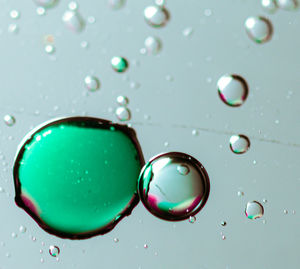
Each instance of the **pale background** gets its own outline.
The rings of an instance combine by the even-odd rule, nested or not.
[[[146,24],[143,17],[143,9],[153,1],[131,0],[122,9],[115,11],[109,8],[106,0],[78,0],[79,10],[85,20],[92,15],[96,20],[94,24],[87,23],[85,30],[79,34],[73,33],[63,25],[61,18],[68,5],[68,1],[62,1],[44,16],[37,16],[36,5],[30,0],[0,0],[0,74],[1,79],[0,102],[1,115],[13,114],[17,121],[13,128],[1,123],[1,170],[0,187],[5,190],[0,196],[0,269],[30,268],[64,268],[97,269],[101,268],[216,269],[295,269],[300,267],[299,243],[300,239],[300,200],[299,196],[300,174],[300,126],[298,117],[300,113],[300,53],[300,11],[290,12],[280,10],[272,16],[264,12],[259,1],[247,0],[170,0],[166,3],[172,19],[164,28],[156,29]],[[193,225],[187,221],[174,224],[157,219],[140,204],[136,207],[131,216],[121,221],[113,231],[105,235],[82,241],[63,240],[46,233],[22,210],[15,205],[13,181],[11,168],[18,143],[31,128],[53,117],[75,115],[87,115],[116,120],[112,111],[117,107],[116,98],[120,94],[128,96],[132,117],[130,122],[136,130],[146,159],[165,151],[182,151],[192,155],[204,165],[211,179],[211,194],[206,207],[196,216],[197,220]],[[250,90],[246,103],[240,108],[228,107],[220,101],[216,89],[216,82],[221,75],[234,72],[241,75],[247,80]],[[266,15],[274,25],[274,36],[267,44],[259,45],[250,40],[245,32],[244,23],[247,16]],[[234,155],[228,145],[230,134],[244,133],[251,139],[251,149],[245,155]],[[245,217],[244,210],[247,201],[267,199],[264,217],[253,222]],[[144,40],[149,34],[161,37],[163,48],[159,56],[140,55]],[[110,58],[116,55],[123,55],[129,60],[130,66],[126,74],[118,74],[111,69]],[[88,94],[83,82],[85,75],[97,75],[103,85],[98,92]],[[54,36],[56,52],[50,56],[45,53],[43,37],[50,34]],[[60,247],[59,261],[49,255],[48,248],[52,243]],[[17,34],[9,33],[7,29],[12,22],[20,26]],[[9,13],[14,8],[22,14],[17,21],[10,18]],[[193,34],[187,38],[181,32],[188,27],[194,28]],[[28,228],[25,234],[19,232],[20,224]],[[79,45],[86,40],[90,46],[85,49]],[[194,128],[200,132],[196,137],[191,134]],[[209,16],[204,15],[207,8],[213,13]],[[227,226],[221,227],[221,221],[227,221]],[[244,191],[244,196],[238,196],[238,191]],[[134,83],[140,87],[131,88]],[[221,233],[227,237],[223,241]]]

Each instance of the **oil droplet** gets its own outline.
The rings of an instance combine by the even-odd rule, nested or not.
[[[278,7],[276,1],[277,0],[261,0],[261,4],[263,9],[267,12],[271,14],[275,13],[277,11]]]
[[[291,11],[296,10],[298,6],[299,5],[297,0],[277,0],[277,4],[279,7],[280,8],[284,10]]]
[[[77,33],[81,32],[84,28],[85,27],[85,23],[83,19],[79,13],[75,10],[67,10],[63,15],[62,19],[67,28],[76,33]]]
[[[7,114],[9,115],[5,115],[4,117],[4,121],[7,126],[12,126],[14,125],[16,121],[14,117],[14,116]]]
[[[144,9],[144,17],[146,21],[150,26],[157,27],[161,27],[165,25],[168,22],[169,18],[169,13],[163,6],[159,6],[155,5],[156,6],[149,6]]]
[[[59,247],[52,245],[49,247],[49,252],[52,257],[57,257],[59,255],[60,251]]]
[[[116,56],[112,58],[111,61],[112,68],[117,72],[125,72],[127,70],[128,66],[129,65],[127,60],[125,58],[117,56]]]
[[[217,85],[219,95],[222,101],[226,104],[233,107],[237,107],[242,105],[245,101],[247,99],[248,93],[248,87],[247,83],[241,76],[234,74],[227,74],[229,75],[224,75],[218,80]]]
[[[115,112],[116,117],[121,121],[127,121],[131,119],[131,113],[129,109],[125,107],[121,106],[122,107],[118,107]]]
[[[10,17],[13,19],[19,19],[20,15],[19,11],[15,10],[11,10],[10,13]]]
[[[144,162],[142,153],[134,131],[126,126],[112,123],[102,119],[86,117],[74,117],[70,118],[64,118],[45,123],[30,132],[23,140],[19,147],[13,170],[16,192],[15,200],[17,205],[23,209],[46,231],[62,238],[80,239],[106,233],[113,229],[123,217],[129,215],[138,202],[137,189],[137,179]]]
[[[257,43],[264,43],[271,39],[273,32],[273,28],[271,22],[266,18],[259,16],[257,17],[249,17],[245,22],[245,26],[246,32],[251,40],[255,41]]]
[[[245,209],[245,215],[250,219],[256,219],[262,217],[264,213],[264,209],[262,205],[259,202],[255,201],[251,201],[253,202],[248,202]]]
[[[125,96],[120,95],[120,96],[117,97],[117,102],[120,106],[124,106],[128,105],[129,101],[129,99]]]
[[[193,216],[201,210],[208,199],[210,186],[209,183],[209,178],[205,169],[196,159],[184,153],[174,152],[161,154],[151,159],[144,167],[140,175],[138,182],[138,191],[142,202],[147,209],[155,216],[165,220],[176,221],[187,219],[191,216]],[[183,166],[188,167],[189,174],[183,175],[178,172],[178,166],[181,166],[180,170],[184,172],[188,170]]]
[[[124,0],[109,0],[109,5],[111,8],[116,10],[121,8],[125,5],[126,1]]]
[[[232,152],[238,154],[242,154],[248,151],[250,147],[250,140],[244,135],[240,134],[238,135],[232,135],[230,138],[230,148]]]
[[[190,216],[189,219],[189,223],[193,223],[191,224],[195,223],[196,219],[196,217],[194,216]]]
[[[189,167],[183,164],[181,164],[177,166],[177,171],[182,175],[187,175],[189,172]]]
[[[146,50],[149,55],[156,55],[160,52],[162,48],[162,44],[161,40],[158,37],[150,36],[145,39],[144,44]]]
[[[100,82],[98,78],[94,76],[86,76],[84,80],[85,85],[88,90],[92,92],[97,91],[100,87]]]
[[[55,6],[58,2],[58,0],[34,0],[35,3],[39,6],[46,8],[51,8]]]

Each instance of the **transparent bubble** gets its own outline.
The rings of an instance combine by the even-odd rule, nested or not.
[[[98,90],[100,87],[100,82],[98,78],[94,76],[86,76],[84,80],[85,85],[88,90],[93,92]]]
[[[52,257],[57,257],[59,255],[60,251],[59,247],[52,245],[49,247],[49,252]]]
[[[238,154],[242,154],[249,150],[250,146],[250,142],[249,138],[244,135],[240,134],[238,135],[232,135],[230,138],[230,148],[232,152]]]
[[[129,65],[127,60],[125,58],[118,56],[116,56],[112,58],[111,61],[112,68],[117,72],[125,72],[127,70],[128,66]]]
[[[75,10],[67,10],[63,15],[62,19],[67,28],[68,28],[72,31],[77,33],[81,32],[84,28],[85,27],[85,23],[83,19],[79,13]]]
[[[117,97],[117,102],[120,106],[124,106],[128,105],[129,101],[129,99],[125,96],[120,95],[120,96]]]
[[[58,2],[58,0],[34,0],[35,3],[39,6],[46,8],[51,8],[55,6]]]
[[[248,202],[245,209],[245,215],[250,219],[255,219],[260,218],[262,217],[264,213],[264,209],[262,205],[259,202],[255,201],[251,201],[253,202]]]
[[[172,221],[177,221],[187,219],[199,212],[203,207],[208,199],[209,191],[209,178],[206,171],[198,161],[185,153],[173,152],[158,155],[149,161],[144,167],[140,175],[138,183],[138,191],[141,199],[145,207],[154,215],[162,219]]]
[[[145,39],[144,44],[146,50],[149,55],[155,55],[159,53],[162,48],[162,44],[161,40],[158,37],[150,36]]]
[[[279,7],[280,8],[284,10],[291,11],[296,10],[298,8],[299,4],[297,0],[276,0],[277,4]]]
[[[119,9],[123,7],[125,5],[126,1],[124,0],[109,0],[108,2],[110,7],[113,9]]]
[[[5,115],[4,117],[4,121],[7,126],[12,126],[14,125],[16,121],[14,117],[15,116],[9,115]]]
[[[160,6],[149,6],[144,9],[144,17],[147,23],[152,26],[155,27],[161,27],[165,25],[168,22],[169,18],[169,13],[164,7]]]
[[[116,117],[121,121],[127,121],[131,119],[131,113],[129,109],[125,107],[121,106],[122,107],[118,107],[115,112]]]
[[[244,103],[247,98],[248,94],[248,86],[246,81],[241,76],[234,74],[226,74],[228,75],[224,75],[218,80],[217,85],[219,95],[222,101],[226,104],[230,106],[236,107],[240,106]]]
[[[273,32],[273,28],[271,22],[266,18],[258,16],[259,17],[249,17],[245,22],[245,26],[246,32],[251,40],[255,41],[257,43],[261,44],[266,42],[270,40],[272,36]]]
[[[272,14],[276,12],[278,8],[276,1],[277,0],[261,0],[261,4],[263,9],[264,10],[269,13]]]

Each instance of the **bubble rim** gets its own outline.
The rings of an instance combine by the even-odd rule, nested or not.
[[[206,204],[208,200],[210,193],[210,180],[207,172],[204,166],[197,159],[190,155],[182,152],[173,151],[171,152],[164,152],[156,155],[149,159],[142,169],[138,179],[138,184],[137,188],[140,199],[145,208],[153,215],[158,218],[167,221],[176,222],[186,220],[200,212]],[[190,212],[184,216],[174,216],[168,219],[163,217],[150,207],[143,197],[143,184],[142,177],[145,171],[149,166],[152,162],[164,156],[169,156],[167,155],[171,155],[175,157],[181,157],[186,160],[191,161],[195,164],[195,166],[198,170],[203,176],[204,189],[205,189],[202,200],[195,208],[195,209]]]
[[[15,202],[17,206],[21,208],[45,231],[60,238],[76,240],[79,239],[87,239],[99,235],[105,234],[109,232],[125,217],[130,215],[139,202],[139,197],[136,191],[127,205],[112,221],[105,226],[95,230],[81,233],[77,233],[75,234],[56,230],[47,225],[40,217],[32,212],[25,204],[21,197],[21,184],[19,176],[19,172],[20,162],[26,149],[25,146],[33,140],[36,133],[37,133],[48,127],[66,122],[89,122],[91,128],[109,129],[112,127],[128,136],[135,147],[137,152],[141,167],[145,166],[145,162],[142,150],[137,137],[135,130],[127,126],[127,125],[115,123],[111,121],[94,117],[76,116],[74,117],[62,117],[53,119],[45,122],[39,125],[28,133],[21,141],[17,148],[17,151],[14,159],[13,172],[13,176],[15,191]]]

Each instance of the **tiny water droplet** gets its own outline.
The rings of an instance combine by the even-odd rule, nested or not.
[[[80,44],[81,47],[83,48],[87,48],[88,46],[88,42],[86,41],[82,41]]]
[[[39,6],[46,8],[51,8],[55,6],[58,2],[58,0],[34,0],[35,3]]]
[[[108,1],[110,8],[111,6],[111,8],[116,10],[121,8],[125,5],[126,1],[124,0],[110,0]]]
[[[266,42],[270,40],[272,36],[273,32],[273,29],[272,24],[268,19],[264,17],[259,16],[257,17],[250,17],[246,19],[245,24],[246,33],[248,34],[249,38],[257,43],[261,44]]]
[[[194,30],[192,29],[194,28],[188,27],[186,28],[182,31],[182,34],[186,37],[188,37],[192,35]]]
[[[85,27],[85,23],[83,19],[79,13],[75,10],[67,10],[63,15],[62,19],[67,28],[76,33],[77,33],[81,32],[84,28]]]
[[[225,240],[226,238],[226,236],[224,235],[222,235],[222,240]]]
[[[169,13],[163,6],[159,6],[155,5],[153,6],[149,6],[144,9],[144,17],[146,21],[150,26],[157,27],[161,27],[165,25],[168,22],[169,18]]]
[[[92,92],[97,91],[100,87],[100,82],[98,78],[94,76],[86,76],[84,80],[85,85],[88,90]]]
[[[20,12],[16,10],[11,10],[10,13],[10,17],[13,19],[19,19],[20,17]]]
[[[96,22],[96,18],[93,16],[89,16],[87,19],[88,23],[93,24]]]
[[[210,9],[205,9],[204,11],[204,15],[208,17],[212,15],[212,10]]]
[[[120,96],[117,97],[117,103],[121,106],[127,106],[129,102],[129,99],[125,96],[120,95]]]
[[[42,16],[46,14],[46,9],[43,7],[37,7],[36,11],[37,15]]]
[[[284,209],[286,210],[283,210],[284,214],[288,214],[288,210]]]
[[[262,199],[263,203],[267,203],[267,199],[263,199],[263,201]]]
[[[115,113],[117,118],[121,121],[127,121],[131,119],[131,113],[129,109],[125,107],[122,106],[117,108]]]
[[[232,152],[238,154],[242,154],[248,151],[250,147],[250,142],[249,138],[244,135],[240,134],[238,135],[232,135],[230,138],[229,145],[230,143],[230,148]]]
[[[25,233],[27,230],[28,229],[24,226],[22,224],[19,228],[19,232],[21,233]]]
[[[118,244],[119,240],[118,238],[114,238],[113,240],[116,244],[117,242]]]
[[[12,126],[14,125],[16,121],[14,117],[15,116],[9,115],[5,115],[4,117],[4,121],[7,126]]]
[[[17,24],[10,24],[8,27],[8,32],[11,33],[17,34],[19,32],[19,28]]]
[[[196,217],[194,216],[190,216],[189,219],[189,223],[193,223],[191,224],[195,223],[196,219]]]
[[[144,249],[148,249],[148,245],[146,244],[144,244]]]
[[[263,10],[271,14],[275,13],[277,11],[278,7],[276,1],[277,0],[261,0],[261,3]]]
[[[199,133],[199,131],[195,129],[193,131],[192,129],[192,134],[193,136],[197,136]]]
[[[43,252],[42,248],[41,250],[40,248],[39,253],[42,254]]]
[[[55,48],[54,45],[49,44],[45,46],[45,52],[48,54],[53,54],[55,52]]]
[[[240,76],[235,74],[231,74],[229,75],[224,75],[218,80],[217,85],[219,95],[222,101],[226,104],[233,107],[237,107],[242,105],[245,101],[247,99],[248,93],[248,86],[246,81]]]
[[[68,8],[73,11],[77,10],[79,6],[77,5],[79,4],[73,1],[68,4]]]
[[[150,36],[145,39],[144,44],[146,50],[149,55],[155,55],[159,53],[162,48],[162,44],[161,40],[158,37]]]
[[[264,209],[262,205],[259,202],[255,201],[251,201],[253,202],[248,202],[245,209],[245,215],[250,219],[255,219],[260,218],[262,217],[264,213]]]
[[[188,166],[183,164],[181,164],[177,166],[177,171],[182,175],[187,175],[189,172],[190,171]]]
[[[284,10],[291,11],[296,10],[298,8],[299,4],[297,0],[276,0],[279,7],[280,8]]]
[[[17,238],[17,235],[14,231],[11,235],[12,238]]]
[[[55,246],[56,245],[51,245],[49,248],[49,254],[53,257],[57,257],[59,255],[60,251],[59,247]]]
[[[125,58],[118,56],[116,56],[112,58],[111,61],[112,68],[117,72],[125,72],[127,69],[129,65],[127,60]]]
[[[44,258],[41,258],[40,261],[42,263],[44,263]]]

